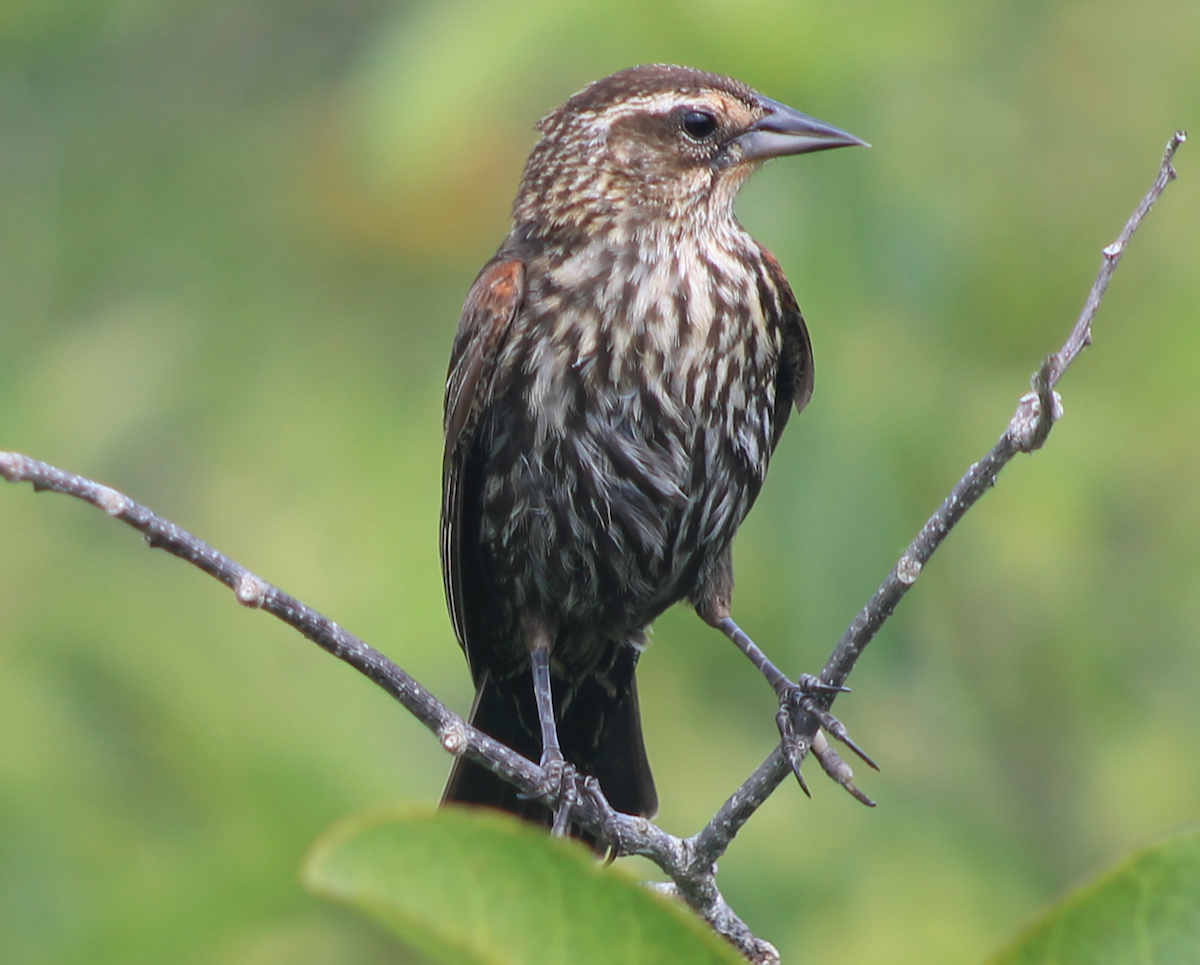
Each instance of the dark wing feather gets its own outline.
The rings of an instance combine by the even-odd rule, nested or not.
[[[482,269],[471,288],[462,313],[451,357],[444,403],[443,497],[441,523],[441,552],[443,576],[450,613],[459,643],[467,649],[466,606],[464,601],[463,480],[482,414],[493,397],[498,359],[524,296],[524,265],[520,260],[495,259]]]
[[[812,395],[814,378],[813,355],[808,331],[794,294],[779,263],[769,251],[760,245],[760,249],[778,304],[783,335],[783,342],[777,386],[777,409],[775,427],[775,442],[777,442],[786,424],[792,405],[798,413],[807,405]]]

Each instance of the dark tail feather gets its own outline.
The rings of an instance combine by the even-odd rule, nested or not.
[[[524,675],[495,683],[486,671],[479,683],[469,719],[471,725],[535,762],[540,757],[540,738],[524,726],[520,709],[521,699],[513,687],[523,684],[530,692],[530,702],[532,706],[532,681]],[[513,813],[539,823],[550,824],[550,810],[538,803],[520,798],[516,788],[477,763],[465,757],[455,760],[441,803],[460,803],[491,807]]]
[[[657,797],[643,741],[634,669],[639,652],[623,643],[611,668],[576,681],[552,680],[558,712],[559,739],[565,756],[582,774],[596,776],[610,804],[619,811],[649,817],[657,811]],[[471,724],[535,762],[540,758],[541,748],[531,677],[528,673],[495,681],[486,673],[480,681],[470,718]],[[455,762],[442,801],[495,807],[548,827],[553,819],[550,810],[539,802],[522,799],[515,788],[478,764],[464,757]],[[571,827],[572,836],[592,840]]]
[[[623,643],[613,666],[604,673],[587,677],[577,685],[559,719],[559,735],[564,754],[581,772],[597,777],[608,801],[617,811],[651,818],[658,810],[657,795],[643,739],[638,696],[634,671],[639,651]]]

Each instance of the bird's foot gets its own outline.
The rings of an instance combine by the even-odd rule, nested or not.
[[[593,776],[588,775],[583,779],[583,793],[598,810],[602,818],[603,830],[597,839],[597,850],[603,855],[605,864],[610,864],[618,857],[625,853],[623,849],[624,844],[621,833],[620,823],[623,816],[612,807],[602,789],[598,780]]]
[[[801,764],[805,755],[811,750],[827,774],[861,802],[873,806],[873,802],[853,784],[851,770],[818,731],[816,738],[810,739],[803,734],[799,725],[804,716],[813,715],[823,731],[847,746],[871,768],[878,770],[878,765],[851,737],[844,725],[818,702],[818,698],[831,693],[846,692],[848,688],[829,685],[814,675],[803,674],[796,683],[787,686],[780,691],[780,707],[776,718],[781,737],[781,748],[805,795],[811,794],[801,773]]]
[[[544,776],[542,786],[534,796],[545,801],[553,811],[551,830],[552,835],[558,837],[565,836],[568,830],[571,810],[577,801],[576,782],[577,771],[575,767],[564,759],[560,754],[544,754],[540,763]]]

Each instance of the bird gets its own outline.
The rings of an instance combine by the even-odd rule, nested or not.
[[[586,839],[567,819],[570,774],[591,777],[616,811],[652,818],[658,796],[644,744],[635,672],[652,621],[675,603],[689,603],[704,622],[724,632],[766,676],[780,698],[779,727],[799,778],[793,710],[821,687],[814,677],[789,680],[733,621],[731,548],[738,528],[754,503],[790,414],[806,407],[813,390],[812,348],[804,319],[779,262],[739,224],[734,201],[748,177],[768,159],[867,143],[759,93],[736,79],[680,65],[633,66],[591,83],[543,118],[512,208],[511,231],[469,289],[454,340],[445,390],[441,562],[450,617],[476,687],[469,723],[546,769],[546,795],[525,795],[467,755],[455,759],[442,802],[490,806]]]

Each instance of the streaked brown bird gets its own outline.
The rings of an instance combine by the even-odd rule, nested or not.
[[[476,686],[471,724],[544,766],[558,783],[571,768],[596,778],[612,807],[630,814],[652,816],[658,801],[643,742],[634,672],[649,624],[670,605],[685,600],[747,653],[778,692],[786,747],[794,708],[810,692],[777,670],[730,618],[731,543],[758,493],[790,412],[807,404],[814,384],[810,342],[800,310],[778,261],[743,229],[734,213],[735,196],[750,174],[767,159],[865,143],[856,137],[767,98],[734,79],[679,66],[633,67],[593,83],[543,119],[513,207],[513,229],[469,291],[453,347],[445,397],[441,552],[449,609]],[[466,757],[457,760],[443,800],[490,805],[563,828],[565,808],[553,813]]]

